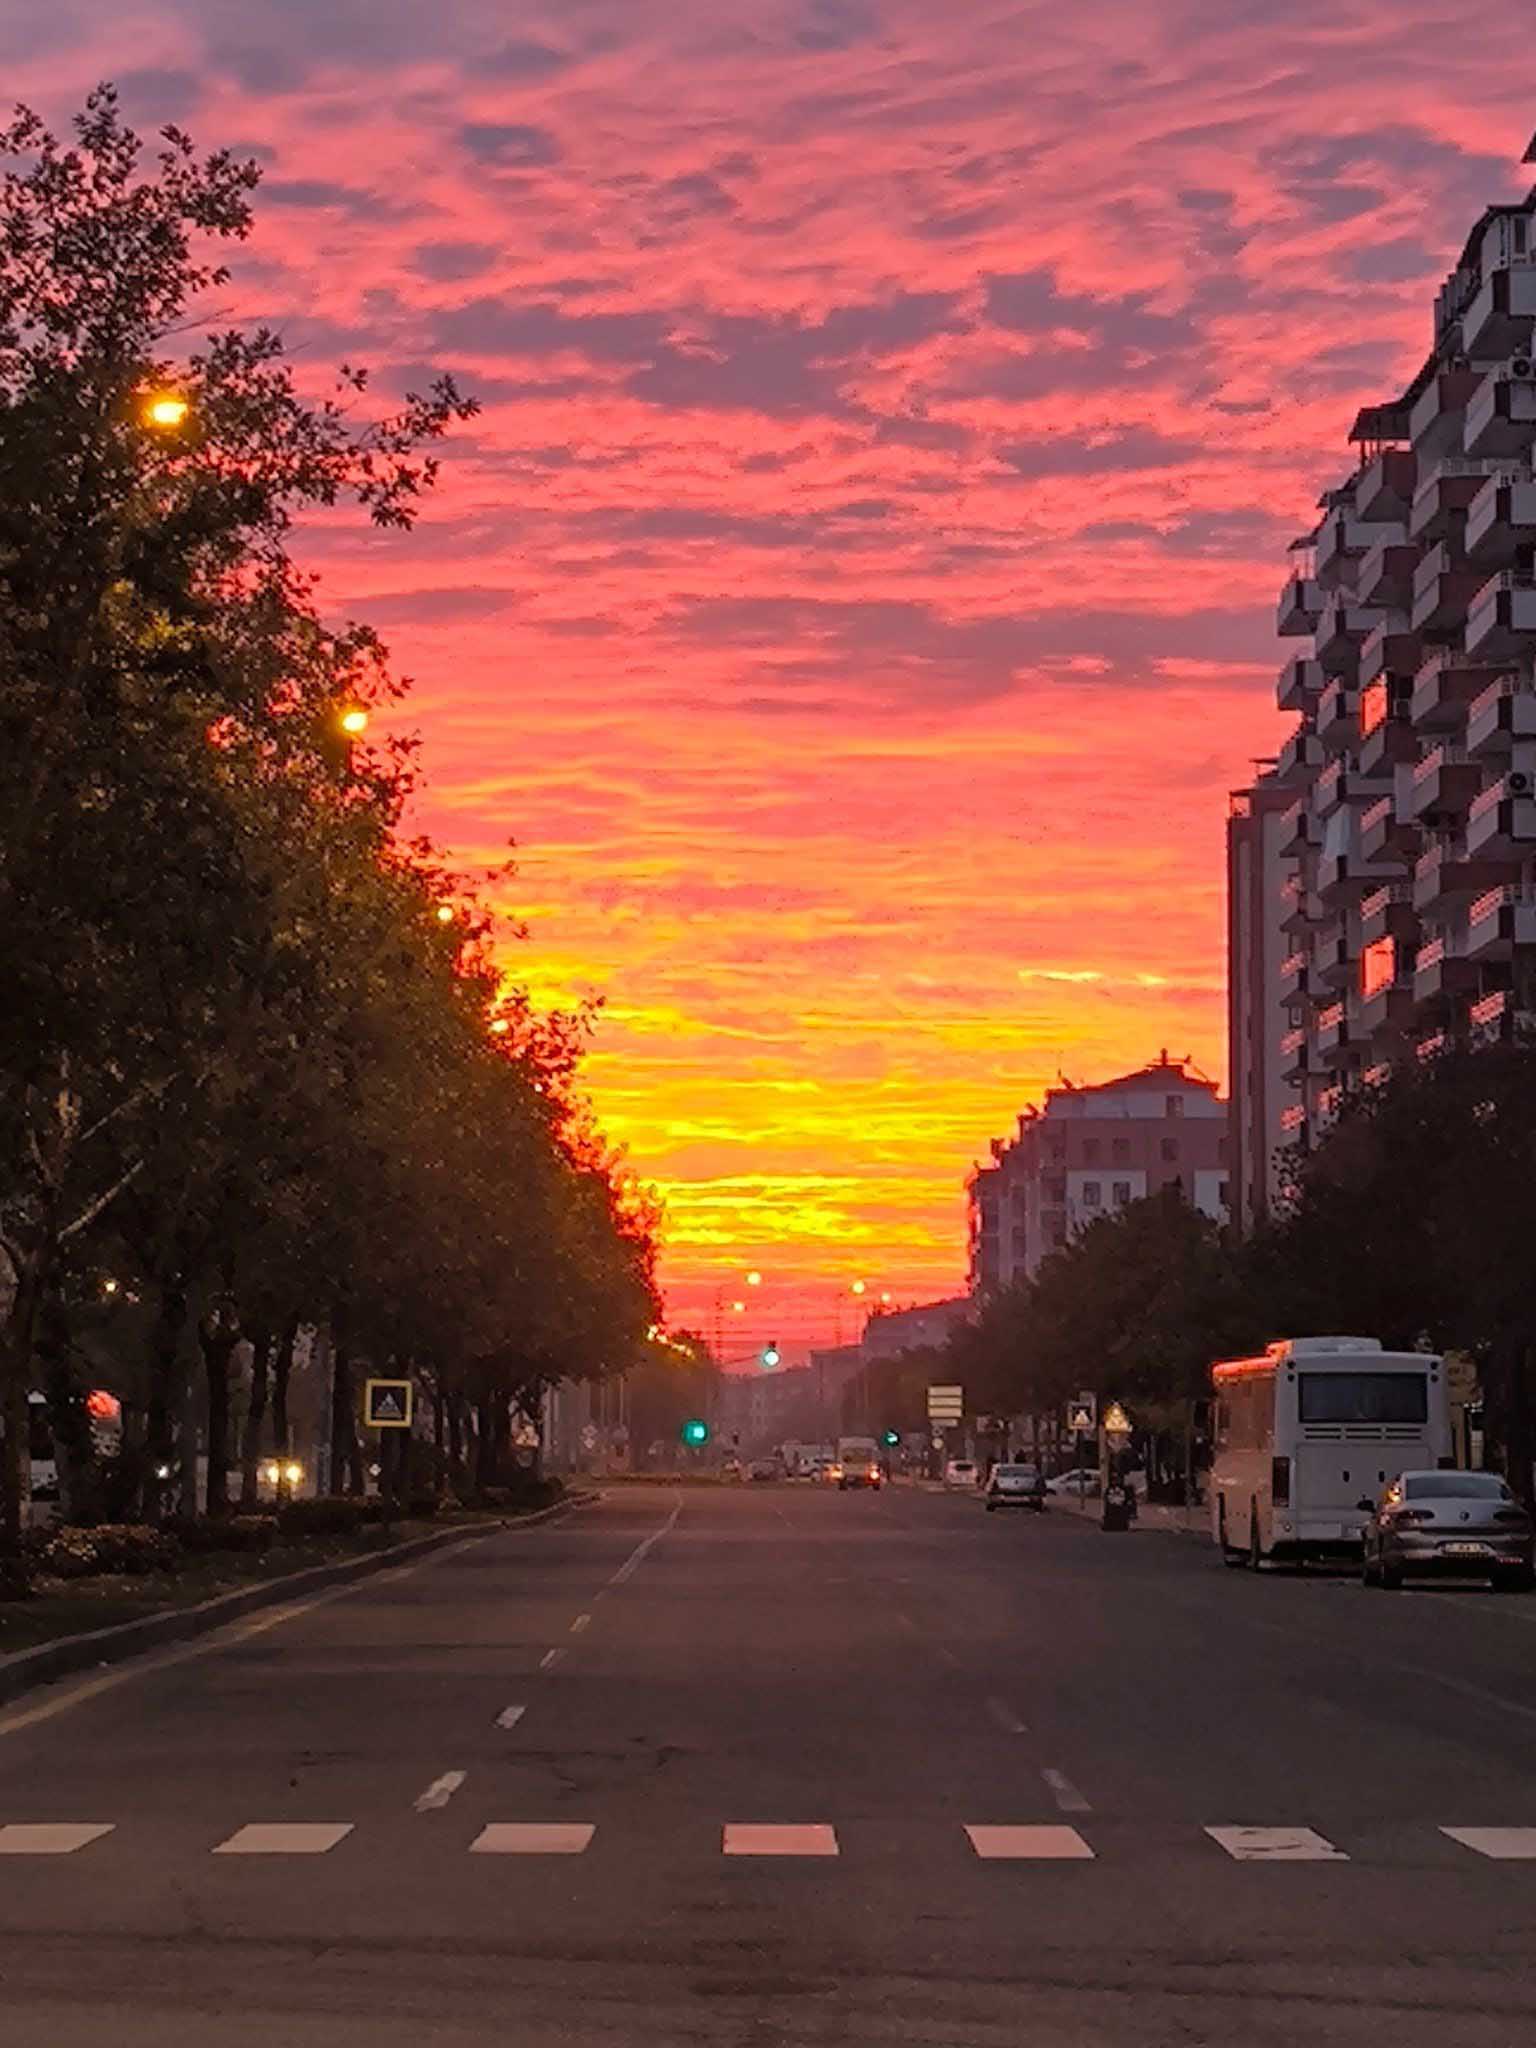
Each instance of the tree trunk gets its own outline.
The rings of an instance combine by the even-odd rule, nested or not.
[[[241,1443],[241,1478],[240,1505],[243,1512],[253,1512],[259,1504],[259,1467],[262,1431],[266,1416],[273,1341],[269,1333],[262,1331],[252,1338],[251,1391]]]
[[[276,1493],[279,1506],[291,1499],[292,1485],[286,1474],[292,1455],[292,1439],[289,1412],[289,1393],[292,1367],[299,1326],[299,1316],[295,1313],[288,1319],[276,1348],[272,1379],[273,1441],[279,1472]]]
[[[86,1523],[100,1518],[102,1507],[101,1471],[84,1390],[71,1363],[68,1319],[61,1292],[56,1281],[47,1287],[40,1305],[36,1347],[55,1450],[62,1520]]]
[[[152,1523],[163,1519],[176,1466],[176,1426],[181,1406],[182,1372],[181,1343],[190,1310],[185,1285],[178,1279],[162,1283],[149,1363],[150,1388],[147,1410],[144,1504],[145,1517]]]
[[[344,1312],[334,1310],[332,1318],[332,1368],[330,1438],[331,1492],[336,1493],[362,1493],[362,1489],[354,1406],[354,1385],[349,1332]]]

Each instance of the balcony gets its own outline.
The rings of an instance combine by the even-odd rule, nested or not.
[[[1326,685],[1327,679],[1320,663],[1310,656],[1295,655],[1284,665],[1277,684],[1276,699],[1279,710],[1305,714],[1313,708]]]
[[[1362,858],[1375,861],[1403,861],[1417,851],[1420,834],[1417,826],[1400,811],[1395,795],[1389,793],[1379,798],[1365,809],[1361,816],[1359,841]]]
[[[1499,989],[1470,1004],[1467,1014],[1468,1034],[1473,1043],[1482,1044],[1529,1038],[1536,1030],[1536,1013],[1517,1007],[1514,992]]]
[[[1307,1113],[1304,1105],[1294,1104],[1286,1107],[1282,1110],[1279,1121],[1281,1131],[1288,1141],[1295,1143],[1304,1140],[1307,1123]]]
[[[1465,949],[1468,960],[1483,961],[1508,958],[1516,947],[1536,947],[1536,888],[1528,884],[1506,884],[1489,890],[1473,901],[1469,909]]]
[[[1473,799],[1482,783],[1484,771],[1480,762],[1463,748],[1442,743],[1432,747],[1413,768],[1405,807],[1411,818],[1422,819],[1427,813],[1437,812],[1445,816],[1458,816]]]
[[[1294,1027],[1281,1036],[1279,1043],[1282,1077],[1293,1082],[1303,1080],[1308,1072],[1307,1043],[1307,1032],[1305,1027]]]
[[[1536,635],[1536,580],[1514,571],[1505,571],[1490,579],[1476,594],[1469,605],[1465,637],[1467,652],[1486,661],[1514,658],[1530,646],[1530,636]]]
[[[1277,610],[1277,632],[1280,637],[1295,637],[1314,633],[1322,610],[1322,594],[1315,579],[1297,574],[1290,579],[1281,595]]]
[[[1315,725],[1317,735],[1329,752],[1350,746],[1357,736],[1359,723],[1359,693],[1353,686],[1341,680],[1336,679],[1329,682],[1319,699]]]
[[[1490,757],[1505,756],[1516,743],[1536,740],[1536,689],[1512,674],[1499,678],[1474,699],[1469,709],[1466,730],[1466,746],[1469,753]]]
[[[1455,1048],[1452,1035],[1443,1029],[1437,1029],[1415,1041],[1414,1050],[1419,1062],[1427,1065]]]
[[[1413,579],[1419,556],[1418,546],[1399,537],[1394,540],[1379,542],[1367,553],[1361,565],[1356,584],[1358,602],[1378,608],[1405,609],[1411,601]]]
[[[1410,882],[1398,881],[1377,888],[1362,900],[1359,912],[1359,941],[1362,949],[1386,937],[1393,937],[1405,944],[1417,931],[1418,919],[1413,907],[1413,888]]]
[[[1478,978],[1478,968],[1465,958],[1460,939],[1441,933],[1429,939],[1415,953],[1412,989],[1413,1002],[1420,1005],[1434,1000],[1453,989],[1475,986]]]
[[[1315,655],[1328,674],[1353,676],[1357,668],[1362,644],[1378,624],[1380,615],[1376,610],[1358,604],[1350,597],[1336,592],[1326,600],[1315,626]]]
[[[1311,961],[1311,979],[1319,989],[1348,987],[1354,977],[1354,964],[1344,927],[1335,922],[1330,929],[1321,933],[1314,942]]]
[[[1436,542],[1420,561],[1415,573],[1411,622],[1415,632],[1440,632],[1461,620],[1470,601],[1485,580],[1486,571],[1476,564],[1468,565],[1455,554],[1449,539]]]
[[[1522,859],[1536,847],[1536,797],[1533,793],[1533,776],[1527,771],[1511,771],[1473,800],[1467,815],[1466,844],[1468,857],[1486,862],[1506,862]],[[1506,878],[1493,873],[1488,877],[1489,885]]]
[[[1309,993],[1309,959],[1306,950],[1298,950],[1282,961],[1279,970],[1279,995],[1283,1004],[1305,999]]]
[[[1405,980],[1389,980],[1361,998],[1358,1009],[1357,1030],[1359,1038],[1368,1040],[1389,1029],[1398,1030],[1405,1024],[1412,1011],[1414,1000],[1414,986]]]
[[[1318,861],[1317,892],[1324,904],[1334,907],[1359,899],[1381,884],[1400,875],[1400,864],[1367,860],[1357,851],[1352,850],[1330,855],[1325,853]]]
[[[1362,558],[1385,544],[1406,541],[1406,525],[1401,521],[1367,522],[1344,511],[1337,511],[1327,518],[1318,535],[1315,566],[1316,579],[1324,591],[1355,583],[1355,568]]]
[[[1275,764],[1274,775],[1276,780],[1284,782],[1307,778],[1322,764],[1323,754],[1321,742],[1303,725],[1284,744]]]
[[[1536,544],[1536,479],[1506,475],[1488,477],[1469,508],[1464,540],[1467,559],[1493,568],[1510,565],[1521,547]]]
[[[1435,913],[1439,922],[1449,922],[1449,912],[1461,899],[1472,899],[1501,882],[1509,880],[1507,857],[1502,860],[1484,852],[1476,858],[1468,845],[1458,841],[1443,841],[1428,849],[1413,865],[1413,904],[1418,911]]]
[[[1347,1002],[1340,1000],[1318,1014],[1314,1029],[1314,1041],[1319,1058],[1326,1065],[1339,1065],[1349,1055],[1352,1031],[1356,1027]]]
[[[1280,926],[1284,930],[1301,937],[1312,930],[1318,920],[1311,893],[1299,876],[1290,876],[1283,881],[1280,888],[1281,904]]]
[[[1452,649],[1440,649],[1431,654],[1416,670],[1410,702],[1410,715],[1415,729],[1421,733],[1449,731],[1460,725],[1469,704],[1497,677],[1497,667],[1489,661],[1478,662]]]
[[[1480,373],[1474,370],[1443,371],[1433,377],[1414,405],[1409,419],[1410,437],[1422,464],[1438,456],[1458,451],[1462,448],[1463,413],[1478,390],[1481,380]],[[1480,453],[1468,446],[1467,453]]]
[[[1478,461],[1457,454],[1424,471],[1410,511],[1408,529],[1410,538],[1425,544],[1438,539],[1452,530],[1458,516],[1468,509],[1486,477],[1508,466],[1494,461]]]
[[[1536,439],[1536,379],[1515,379],[1501,367],[1486,374],[1466,407],[1463,445],[1468,456],[1484,459],[1524,454]]]
[[[1319,817],[1344,803],[1369,805],[1385,794],[1390,794],[1392,786],[1391,776],[1367,776],[1349,765],[1345,758],[1335,760],[1322,770],[1313,788],[1313,805]]]
[[[1382,673],[1413,674],[1423,659],[1422,638],[1410,630],[1406,612],[1387,612],[1372,630],[1361,647],[1359,673],[1362,677],[1372,678]]]
[[[1283,857],[1295,857],[1307,851],[1315,842],[1311,836],[1307,799],[1299,796],[1280,816],[1278,831],[1278,852]]]
[[[1529,344],[1536,313],[1536,269],[1529,261],[1492,270],[1472,297],[1462,316],[1462,347],[1464,353],[1482,360],[1510,356]]]

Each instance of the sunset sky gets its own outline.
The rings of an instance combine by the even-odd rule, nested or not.
[[[854,1332],[853,1278],[912,1301],[955,1290],[964,1272],[964,1173],[1058,1073],[1097,1080],[1166,1048],[1224,1072],[1222,830],[1226,791],[1275,745],[1273,608],[1287,542],[1348,459],[1343,437],[1357,404],[1390,395],[1424,355],[1432,293],[1478,209],[1524,190],[1517,159],[1536,119],[1526,10],[1425,0],[958,0],[153,0],[0,0],[4,89],[62,122],[97,78],[115,77],[136,126],[175,121],[263,160],[257,235],[236,256],[226,316],[279,323],[307,374],[352,358],[394,390],[451,367],[486,407],[448,450],[442,487],[413,536],[380,536],[338,515],[304,541],[334,609],[376,622],[416,686],[403,720],[424,735],[424,824],[472,869],[518,840],[520,875],[503,902],[528,927],[508,966],[546,999],[605,998],[589,1079],[602,1122],[665,1195],[672,1314],[706,1324],[749,1266],[766,1275],[736,1345]]]

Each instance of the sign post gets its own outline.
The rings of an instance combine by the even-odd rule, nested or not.
[[[380,1431],[411,1431],[414,1415],[414,1384],[410,1379],[390,1378],[368,1378],[364,1390],[364,1422],[366,1427]],[[383,1502],[383,1542],[387,1545],[391,1539],[393,1499],[398,1459],[393,1452],[386,1457],[384,1446],[388,1439],[380,1439],[380,1489]]]
[[[1097,1397],[1092,1391],[1081,1391],[1067,1406],[1067,1427],[1074,1440],[1074,1464],[1077,1475],[1077,1490],[1080,1510],[1084,1507],[1085,1489],[1082,1464],[1084,1437],[1097,1435]]]
[[[931,1384],[927,1387],[927,1411],[935,1451],[941,1453],[949,1430],[959,1425],[963,1419],[964,1407],[964,1390],[962,1385],[948,1384],[941,1385]]]

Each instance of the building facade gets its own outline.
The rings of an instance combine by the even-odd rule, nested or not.
[[[1269,1142],[1273,1103],[1283,1088],[1282,1135],[1302,1146],[1326,1129],[1346,1090],[1451,1045],[1507,1037],[1536,1019],[1536,310],[1536,190],[1521,202],[1487,208],[1434,304],[1432,351],[1402,397],[1362,410],[1349,437],[1357,452],[1353,472],[1321,497],[1318,523],[1291,547],[1296,560],[1278,606],[1278,632],[1299,645],[1279,677],[1278,703],[1298,720],[1278,759],[1243,798],[1279,835],[1281,920],[1289,941],[1275,983],[1255,970],[1251,920],[1243,922],[1251,865],[1234,887],[1231,972],[1234,1011],[1233,1096],[1245,1215],[1257,1168],[1247,1147]]]
[[[1164,1053],[1151,1066],[1096,1086],[1062,1085],[1047,1091],[1043,1106],[1024,1111],[1013,1140],[993,1142],[991,1165],[975,1171],[969,1185],[972,1292],[982,1296],[1034,1275],[1044,1258],[1093,1221],[1149,1194],[1175,1186],[1191,1204],[1221,1222],[1227,1218],[1229,1189],[1227,1107],[1213,1083]]]
[[[1246,1232],[1268,1213],[1275,1189],[1278,1161],[1290,1137],[1284,1120],[1292,1099],[1280,1070],[1280,1040],[1290,1024],[1282,999],[1282,971],[1293,946],[1286,925],[1288,904],[1283,891],[1290,869],[1281,851],[1284,814],[1293,800],[1286,784],[1262,775],[1253,788],[1233,794],[1227,824],[1228,940],[1229,1152],[1232,1219]]]

